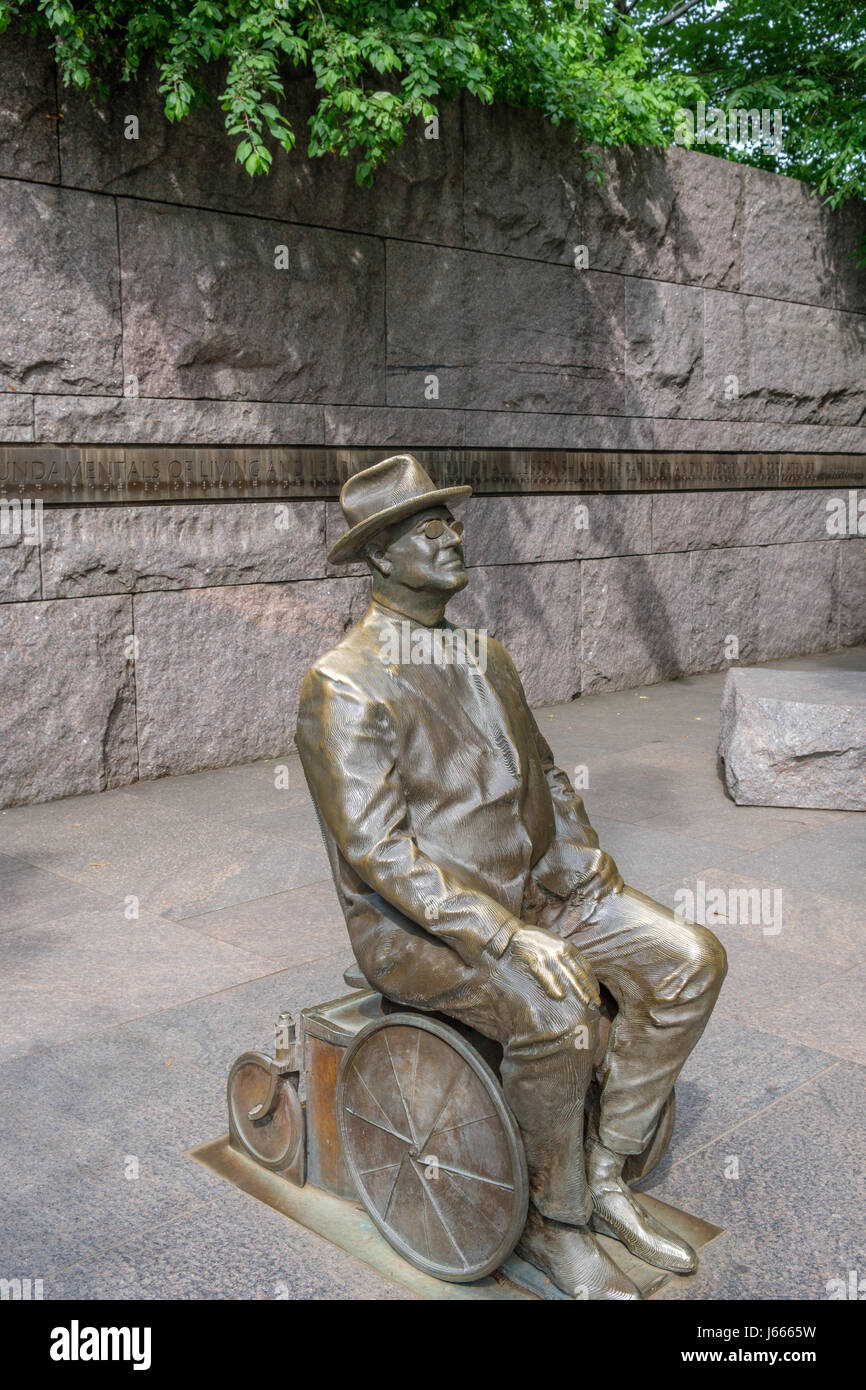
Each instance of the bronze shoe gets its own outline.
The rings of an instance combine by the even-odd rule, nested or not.
[[[515,1253],[540,1270],[562,1291],[574,1299],[593,1301],[622,1300],[639,1300],[642,1296],[637,1288],[600,1247],[587,1226],[572,1226],[545,1218],[531,1204],[527,1222]]]
[[[697,1256],[691,1246],[659,1222],[637,1203],[626,1185],[619,1178],[615,1184],[606,1183],[601,1191],[592,1190],[593,1208],[589,1223],[594,1231],[621,1241],[631,1254],[654,1266],[679,1274],[693,1274],[698,1266]]]

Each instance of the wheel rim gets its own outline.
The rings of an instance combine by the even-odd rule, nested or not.
[[[672,1089],[661,1110],[654,1134],[645,1149],[639,1154],[628,1156],[623,1169],[623,1177],[626,1182],[631,1183],[639,1181],[650,1174],[662,1159],[668,1147],[672,1136],[675,1120],[676,1106],[675,1091]]]
[[[286,1168],[297,1158],[304,1134],[303,1111],[295,1088],[287,1081],[280,1082],[273,1107],[263,1120],[251,1120],[249,1112],[264,1101],[270,1092],[272,1060],[263,1054],[247,1053],[238,1058],[231,1068],[227,1088],[230,1133],[257,1162],[276,1172]]]
[[[528,1187],[525,1156],[519,1130],[494,1073],[462,1037],[435,1018],[399,1012],[367,1025],[351,1043],[342,1062],[337,1088],[337,1111],[343,1154],[360,1199],[380,1232],[402,1256],[420,1269],[450,1282],[468,1282],[492,1272],[511,1252],[526,1222]]]

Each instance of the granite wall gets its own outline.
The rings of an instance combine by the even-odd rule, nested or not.
[[[169,126],[152,81],[121,87],[106,110],[58,87],[50,52],[6,33],[0,42],[0,442],[223,444],[512,447],[866,454],[866,275],[851,258],[866,228],[863,205],[829,214],[799,183],[682,149],[609,153],[604,185],[589,184],[567,132],[549,130],[536,114],[462,100],[444,109],[437,141],[419,124],[371,190],[358,189],[347,166],[304,157],[303,125],[313,100],[308,78],[288,81],[301,147],[254,183],[233,160],[218,108]],[[334,502],[289,502],[289,525],[279,525],[274,504],[239,502],[45,508],[42,546],[0,533],[0,686],[5,734],[0,751],[0,803],[9,805],[285,752],[290,747],[301,672],[363,609],[362,573],[330,570],[323,551],[342,526]],[[866,641],[866,542],[827,535],[826,490],[473,498],[467,513],[472,582],[453,615],[489,629],[513,650],[533,701],[553,701],[726,665],[726,639],[736,636],[742,663]],[[123,135],[128,114],[139,117],[139,139]]]

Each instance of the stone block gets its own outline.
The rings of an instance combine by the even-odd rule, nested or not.
[[[311,662],[335,643],[350,625],[361,617],[369,599],[365,582],[352,578],[284,584],[254,585],[138,595],[134,600],[135,629],[138,640],[137,691],[141,777],[149,777],[221,766],[284,754],[292,747],[301,682]]]
[[[723,669],[734,661],[748,663],[758,659],[759,551],[755,548],[733,548],[713,550],[693,551],[691,557],[692,639],[689,668],[693,672]]]
[[[758,609],[759,613],[758,656],[762,661],[830,649],[836,645],[836,632],[834,596],[834,576],[837,544],[832,541],[767,546],[760,551]]]
[[[3,33],[0,48],[0,133],[0,176],[50,183],[59,182],[59,174],[54,55],[50,43],[44,35],[37,38],[22,35],[11,27]]]
[[[463,446],[467,414],[463,411],[437,408],[434,402],[414,408],[325,405],[324,410],[324,442],[329,445],[372,447],[411,452],[420,447],[444,448],[448,447],[459,448]]]
[[[748,493],[749,515],[745,543],[758,546],[824,540],[828,538],[827,522],[828,518],[827,499],[837,494],[838,490],[831,492],[822,488],[787,489],[787,488]]]
[[[439,140],[426,139],[423,120],[414,121],[369,188],[357,186],[354,170],[359,154],[353,157],[308,157],[309,118],[319,101],[312,75],[287,68],[283,73],[285,102],[277,102],[287,114],[297,139],[290,155],[273,145],[274,161],[267,176],[251,178],[234,156],[238,139],[228,134],[220,104],[198,108],[176,124],[166,119],[155,72],[150,71],[129,84],[118,84],[105,105],[93,106],[88,95],[66,90],[62,94],[61,150],[64,180],[77,186],[145,199],[359,231],[455,244],[462,238],[462,168],[459,100],[439,107]],[[128,113],[139,115],[139,140],[125,139],[124,122]],[[207,82],[214,95],[225,88],[226,66],[222,64]],[[378,86],[388,87],[386,74],[376,78]]]
[[[689,669],[692,623],[690,555],[684,553],[601,559],[581,562],[582,595],[581,693],[589,694],[647,684],[680,675]]]
[[[744,192],[742,219],[742,292],[773,299],[804,302],[829,308],[836,307],[836,288],[839,268],[832,253],[832,234],[834,215],[805,183],[762,170],[744,167],[742,171]]]
[[[836,278],[836,307],[852,312],[866,313],[866,267],[862,263],[864,243],[866,239],[866,201],[853,199],[834,211],[832,217],[829,252]]]
[[[599,151],[605,175],[601,184],[588,184],[584,215],[590,267],[656,279],[731,290],[740,288],[740,237],[739,214],[743,173],[739,165],[673,146],[665,150],[627,147]]]
[[[135,374],[141,394],[316,402],[333,398],[358,405],[379,402],[384,398],[384,273],[382,244],[370,238],[321,229],[124,200],[118,200],[123,271],[125,372]],[[275,268],[277,247],[288,247],[288,269]]]
[[[6,498],[0,498],[0,517],[4,521],[0,528],[0,603],[42,599],[41,584],[40,555],[38,543],[27,541],[10,509],[8,523],[2,510]]]
[[[461,514],[466,523],[465,555],[468,565],[475,566],[572,560],[584,557],[645,553],[649,548],[649,523],[651,502],[649,496],[601,494],[562,494],[495,497],[478,494],[472,497]]]
[[[113,200],[83,192],[10,180],[4,183],[0,211],[0,301],[9,306],[4,323],[0,388],[41,392],[121,393],[121,321],[118,252]]]
[[[585,241],[581,229],[588,165],[581,157],[572,132],[567,126],[552,127],[540,110],[495,105],[487,106],[467,94],[463,99],[464,123],[464,165],[465,235],[467,247],[539,260],[574,263],[574,245]]]
[[[866,381],[862,366],[866,353],[866,317],[759,297],[705,291],[704,374],[707,396],[705,414],[719,419],[740,418],[860,426],[866,423]],[[731,395],[734,378],[738,395]]]
[[[752,490],[655,494],[653,498],[653,551],[698,550],[720,547],[759,546],[825,540],[829,536],[826,528],[828,491],[818,488],[768,488]]]
[[[702,451],[784,452],[817,455],[866,452],[866,427],[800,423],[793,421],[742,421],[718,418],[720,411],[708,402],[708,407],[716,418],[696,419],[656,419],[652,422],[653,442],[650,446],[661,450]]]
[[[33,426],[34,411],[33,406],[34,396],[27,394],[8,393],[0,396],[0,435],[5,443],[32,442],[34,437]]]
[[[727,788],[737,804],[866,811],[866,673],[844,670],[801,671],[752,669],[729,670],[722,697],[719,754],[723,758]]]
[[[652,550],[660,552],[701,550],[741,545],[746,541],[751,493],[744,491],[709,491],[678,493],[655,493],[652,498]]]
[[[866,642],[866,539],[854,538],[837,543],[836,600],[838,616],[838,644],[844,646]]]
[[[473,569],[468,588],[455,597],[448,610],[448,619],[455,624],[482,629],[506,647],[520,674],[531,705],[571,700],[580,692],[580,616],[581,606],[580,565],[576,562],[542,564],[535,568],[520,565],[484,566]]]
[[[324,558],[335,543],[349,529],[338,500],[326,500],[325,505],[325,524],[326,534],[324,552]],[[362,561],[346,564],[331,565],[325,557],[325,571],[328,576],[339,577],[349,575],[368,577],[370,572],[366,562]]]
[[[625,284],[627,351],[627,411],[628,415],[699,416],[706,414],[703,353],[703,291],[690,286],[627,278]]]
[[[617,415],[571,414],[537,410],[533,412],[470,409],[465,412],[464,446],[468,448],[517,448],[591,450],[599,449],[622,450],[636,449],[647,450],[654,448],[653,438],[654,420]]]
[[[140,592],[311,579],[324,573],[324,503],[315,501],[225,502],[218,504],[161,504],[146,506],[51,508],[44,515],[43,573],[46,597],[57,598],[91,594]]]
[[[78,443],[129,443],[243,446],[298,446],[324,443],[322,406],[276,402],[199,400],[93,396],[36,396],[35,401],[35,435],[37,442]]]
[[[10,806],[110,788],[132,781],[137,775],[133,665],[128,645],[133,631],[130,600],[117,597],[0,605],[0,688],[3,692],[4,736],[0,745],[0,805]]]
[[[389,245],[387,291],[388,355],[388,405],[423,406],[430,374],[438,379],[438,406],[443,409],[504,410],[622,413],[624,404],[623,286],[619,278],[585,272],[579,275],[565,267],[401,242]]]
[[[589,177],[590,165],[582,156],[569,126],[552,127],[541,112],[498,105],[491,108],[464,96],[464,182],[466,245],[474,248],[574,266],[575,246],[586,245],[590,269],[737,289],[739,273],[739,229],[737,225],[742,171],[735,164],[680,149],[606,149],[595,152],[602,164],[603,182],[599,185]]]

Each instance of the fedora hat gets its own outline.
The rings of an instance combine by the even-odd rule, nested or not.
[[[418,511],[469,495],[473,489],[467,485],[438,488],[420,463],[409,453],[387,458],[349,478],[341,490],[340,503],[350,528],[329,551],[328,560],[332,563],[344,563],[356,558],[363,545],[382,529]]]

